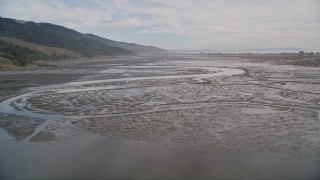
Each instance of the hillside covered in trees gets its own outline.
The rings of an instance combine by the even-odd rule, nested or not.
[[[121,43],[116,41],[109,40],[115,44],[109,44],[100,40],[108,40],[97,36],[91,37],[93,35],[83,34],[71,29],[61,26],[48,23],[40,23],[30,22],[0,17],[0,69],[9,66],[23,66],[39,60],[52,60],[65,59],[86,58],[119,55],[130,55],[137,54],[138,51],[132,51],[132,46],[136,47],[139,49],[148,48],[144,50],[146,51],[150,50],[150,46],[145,46],[134,44],[128,48],[120,47]],[[155,47],[151,47],[159,52],[163,52],[166,51]],[[122,43],[126,45],[130,43]]]

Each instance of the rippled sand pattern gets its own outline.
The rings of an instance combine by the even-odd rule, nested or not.
[[[157,142],[163,144],[164,148],[169,150],[190,149],[203,153],[279,153],[288,155],[294,159],[313,159],[316,163],[320,155],[320,74],[318,69],[314,67],[304,67],[289,65],[279,65],[268,62],[243,61],[238,59],[220,60],[212,60],[200,59],[151,61],[147,63],[106,64],[99,66],[99,71],[84,76],[73,82],[35,87],[30,89],[26,92],[8,99],[0,104],[1,112],[12,116],[42,119],[45,123],[34,119],[27,127],[33,128],[33,133],[28,131],[22,135],[18,134],[16,138],[20,140],[29,136],[30,141],[53,140],[58,140],[66,129],[74,129],[124,140],[135,141]],[[3,128],[14,134],[14,130],[7,121],[0,122]],[[17,125],[21,124],[22,120],[18,120]],[[2,115],[7,119],[9,115]]]

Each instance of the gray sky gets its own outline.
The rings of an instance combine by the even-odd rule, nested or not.
[[[249,49],[294,47],[315,51],[320,51],[320,0],[197,0],[89,0],[0,0],[0,16],[4,17],[41,22],[48,22],[62,25],[86,33],[93,33],[108,38],[116,40],[157,46],[168,49],[211,49],[221,51],[225,51]]]

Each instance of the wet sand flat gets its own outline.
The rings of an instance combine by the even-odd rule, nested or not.
[[[306,58],[290,56],[277,57],[257,56],[223,56],[169,55],[167,56],[121,57],[54,62],[47,62],[40,67],[32,66],[10,71],[0,71],[0,179],[77,179],[81,178],[114,179],[320,179],[320,75],[318,57]]]

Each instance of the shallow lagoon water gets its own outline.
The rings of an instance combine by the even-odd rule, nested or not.
[[[14,97],[8,99],[0,103],[0,112],[31,117],[35,118],[54,119],[62,118],[58,116],[50,114],[41,114],[33,113],[22,108],[26,105],[26,100],[31,96],[48,91],[52,92],[53,91],[59,93],[71,93],[80,92],[97,91],[106,90],[121,89],[121,86],[97,86],[102,83],[124,82],[135,81],[153,80],[166,79],[193,78],[197,81],[201,81],[206,78],[221,76],[229,76],[236,75],[244,73],[244,71],[240,69],[223,68],[203,67],[199,67],[196,66],[192,67],[182,67],[187,69],[192,68],[205,69],[210,72],[205,74],[185,75],[172,75],[170,76],[166,75],[160,76],[140,77],[136,77],[113,79],[100,80],[80,81],[61,84],[44,86],[35,88],[30,92]],[[159,66],[132,66],[134,67],[127,66],[123,66],[129,68],[137,68],[137,67],[145,69],[146,68],[159,68]],[[17,104],[22,107],[18,111],[10,105],[15,102],[19,100],[21,101]],[[110,73],[119,72],[114,70],[110,71],[104,70],[100,72],[103,73],[107,72]],[[85,85],[91,85],[91,84],[96,86],[82,87]],[[161,68],[170,68],[167,66],[161,66]],[[142,69],[135,72],[144,72]],[[126,70],[119,71],[123,73],[127,71]]]
[[[208,179],[217,178],[236,179],[240,178],[247,179],[298,179],[317,178],[316,173],[318,173],[317,164],[311,160],[303,162],[299,160],[289,157],[285,154],[271,153],[208,153],[193,151],[189,149],[179,150],[174,150],[166,149],[165,145],[159,142],[129,141],[115,139],[88,133],[75,133],[76,137],[68,138],[67,140],[55,142],[23,143],[6,142],[7,147],[1,150],[1,162],[5,165],[1,170],[1,179],[81,179],[94,178],[99,179],[104,177],[119,179],[177,179]],[[11,157],[13,153],[15,156]]]
[[[89,73],[74,81],[28,88],[0,103],[1,109],[1,135],[0,142],[2,147],[0,151],[1,178],[8,179],[53,179],[106,178],[129,179],[209,179],[215,178],[238,179],[318,179],[319,159],[320,155],[319,92],[315,91],[317,84],[308,81],[308,72],[313,79],[320,76],[313,68],[297,67],[287,69],[276,64],[230,58],[230,59],[187,57],[169,57],[164,59],[133,58],[128,61],[116,63],[114,59],[85,62],[84,68],[88,68]],[[33,129],[24,139],[17,141],[15,137],[20,131],[27,131],[22,126],[36,118],[42,119],[43,123]],[[39,137],[39,132],[51,132],[56,138]],[[304,74],[305,80],[297,81],[294,74]],[[297,83],[305,85],[303,90],[292,84],[293,79]],[[69,73],[73,72],[72,63],[68,62]],[[286,83],[283,78],[291,74]],[[38,134],[37,142],[31,141]],[[129,74],[127,78],[121,78],[123,74]],[[49,72],[58,70],[48,68]]]

